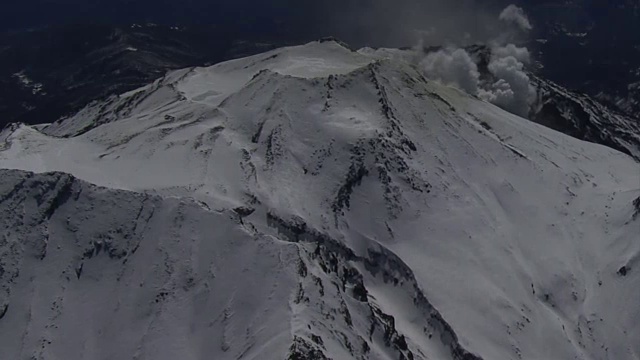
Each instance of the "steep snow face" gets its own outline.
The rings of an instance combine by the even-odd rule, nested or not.
[[[22,172],[2,171],[3,182],[0,191],[3,235],[0,241],[0,332],[2,336],[0,359],[45,359],[54,358],[77,359],[119,359],[148,358],[159,359],[248,358],[277,358],[263,355],[283,353],[291,343],[290,296],[296,288],[296,263],[301,260],[296,247],[269,236],[259,236],[243,227],[235,213],[229,212],[216,213],[193,201],[97,188],[64,174],[36,175]]]
[[[387,59],[370,52],[352,52],[332,41],[279,50],[202,69],[175,71],[145,88],[91,105],[73,117],[41,129],[16,125],[1,132],[0,167],[38,172],[61,171],[83,180],[60,174],[35,175],[18,171],[4,172],[0,206],[9,233],[2,238],[3,263],[0,326],[2,358],[63,357],[72,359],[151,358],[396,359],[634,359],[640,357],[640,307],[637,303],[640,270],[639,166],[631,157],[604,146],[583,142],[507,113],[490,104],[422,78],[419,71],[399,57]],[[79,329],[78,320],[90,321],[90,332]],[[72,332],[85,341],[74,341]]]

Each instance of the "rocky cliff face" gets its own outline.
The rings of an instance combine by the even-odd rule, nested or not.
[[[538,99],[532,110],[531,120],[574,137],[610,147],[628,154],[640,161],[640,122],[636,119],[605,106],[586,95],[569,91],[550,81],[535,77],[533,82],[538,90]]]

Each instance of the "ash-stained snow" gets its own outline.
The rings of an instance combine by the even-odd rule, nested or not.
[[[4,232],[0,242],[0,358],[131,359],[636,359],[640,354],[640,305],[638,301],[640,279],[639,165],[629,156],[606,147],[578,140],[525,120],[456,90],[427,80],[401,56],[389,58],[368,51],[354,52],[328,40],[284,49],[208,67],[175,71],[137,91],[92,104],[73,117],[42,128],[10,126],[1,133],[0,162],[1,171],[0,202]]]

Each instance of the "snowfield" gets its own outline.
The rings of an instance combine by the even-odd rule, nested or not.
[[[427,80],[399,55],[386,57],[375,51],[354,52],[331,40],[282,49],[209,67],[178,70],[139,90],[92,104],[74,116],[40,128],[16,124],[0,132],[0,223],[0,359],[453,359],[457,360],[558,359],[640,359],[640,199],[640,165],[627,155],[600,145],[584,142],[528,121],[454,89]]]

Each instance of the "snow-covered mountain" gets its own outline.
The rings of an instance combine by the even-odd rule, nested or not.
[[[459,91],[425,79],[415,67],[399,58],[350,50],[331,40],[278,50],[209,67],[178,70],[143,88],[92,104],[73,117],[45,126],[12,125],[1,133],[0,167],[3,179],[0,189],[0,219],[5,230],[0,240],[0,359],[638,359],[640,355],[640,240],[640,165],[631,157],[608,147],[579,140],[516,116]]]

